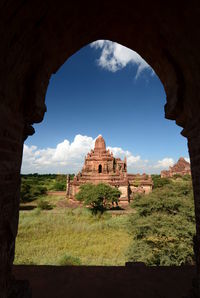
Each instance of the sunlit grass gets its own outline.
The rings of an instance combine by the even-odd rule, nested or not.
[[[29,211],[20,211],[19,231],[16,243],[15,264],[38,264],[42,265],[46,264],[59,265],[62,261],[65,255],[80,259],[82,265],[124,265],[126,261],[125,253],[130,243],[131,238],[126,229],[127,221],[127,215],[113,216],[106,214],[100,217],[94,217],[87,209],[55,209],[47,211],[43,211],[36,209]]]

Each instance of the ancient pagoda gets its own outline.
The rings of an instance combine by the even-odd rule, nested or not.
[[[186,161],[183,157],[180,157],[177,163],[176,162],[173,166],[169,167],[169,170],[165,170],[161,171],[161,178],[168,178],[172,177],[176,175],[184,176],[185,175],[191,175],[191,172],[190,163]]]
[[[143,193],[145,194],[151,192],[153,183],[150,175],[142,174],[127,174],[127,163],[126,156],[123,161],[122,159],[113,157],[113,153],[106,149],[106,145],[103,138],[100,134],[96,140],[94,149],[89,152],[85,158],[84,164],[81,172],[76,175],[72,181],[68,181],[67,186],[67,194],[69,198],[74,198],[79,189],[82,184],[89,183],[97,184],[100,183],[106,183],[114,187],[116,187],[121,191],[120,204],[131,202],[129,201],[134,198],[134,193]]]

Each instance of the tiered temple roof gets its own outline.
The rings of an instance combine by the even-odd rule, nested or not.
[[[106,149],[105,141],[101,135],[99,135],[95,142],[94,149],[89,152],[85,158],[84,165],[81,172],[77,174],[72,182],[70,182],[70,191],[67,192],[73,197],[78,192],[80,185],[87,183],[91,183],[96,184],[101,183],[105,183],[109,184],[114,187],[118,187],[123,193],[120,199],[124,198],[127,202],[130,196],[131,192],[136,191],[139,186],[140,190],[146,192],[148,188],[151,190],[153,185],[151,177],[145,174],[141,175],[137,174],[135,175],[127,173],[127,163],[126,156],[123,161],[122,159],[113,157],[113,153]]]
[[[175,175],[182,175],[180,176],[187,175],[185,174],[191,175],[190,163],[186,161],[183,157],[180,157],[177,163],[170,167],[168,171],[165,170],[161,171],[161,177],[164,178],[169,177],[173,177]]]

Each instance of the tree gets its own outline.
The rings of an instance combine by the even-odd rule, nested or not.
[[[31,180],[22,179],[21,184],[20,195],[20,199],[22,203],[24,203],[32,201],[42,195],[45,195],[47,191],[47,188],[38,184]]]
[[[97,185],[91,184],[92,183],[87,183],[80,186],[80,190],[76,195],[76,199],[84,203],[85,206],[90,206],[95,214],[99,211],[102,213],[108,208],[109,208],[115,204],[118,204],[119,196],[120,198],[121,192],[116,188],[114,188],[109,185],[101,183]]]
[[[135,211],[135,212],[130,215],[129,224],[129,231],[133,238],[133,240],[129,248],[128,255],[129,261],[140,261],[145,263],[148,265],[169,265],[194,264],[193,239],[195,232],[195,225],[194,206],[191,179],[188,181],[178,181],[171,179],[171,182],[155,189],[151,194],[137,198],[136,197],[132,205]]]

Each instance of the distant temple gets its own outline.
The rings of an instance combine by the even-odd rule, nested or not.
[[[90,151],[85,158],[84,167],[83,165],[82,171],[77,174],[71,182],[68,177],[66,193],[69,198],[74,198],[78,192],[81,185],[87,183],[91,183],[95,184],[102,183],[106,183],[114,187],[117,187],[121,192],[120,203],[129,203],[135,193],[142,193],[146,194],[152,191],[153,182],[150,175],[142,174],[127,174],[127,162],[125,157],[123,161],[119,158],[113,157],[113,153],[106,149],[106,145],[103,138],[100,134],[95,142],[94,150]]]
[[[191,175],[191,172],[190,163],[186,161],[182,156],[178,161],[177,163],[170,167],[168,171],[166,170],[161,171],[161,178],[166,178],[173,177],[175,175],[179,175],[183,176],[187,174],[190,175]]]

